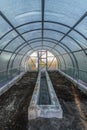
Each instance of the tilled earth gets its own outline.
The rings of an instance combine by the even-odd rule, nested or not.
[[[0,130],[87,130],[87,96],[82,93],[84,92],[82,92],[68,80],[56,71],[52,72],[49,72],[50,77],[52,82],[58,98],[60,102],[61,106],[63,110],[63,119],[59,119],[55,118],[48,119],[38,118],[34,120],[29,121],[29,124],[28,121],[28,108],[32,95],[35,86],[37,75],[37,73],[33,72],[28,73],[24,75],[22,79],[15,84],[12,88],[0,97]]]
[[[12,86],[13,87],[0,97],[0,130],[27,130],[28,128],[28,108],[32,95],[35,85],[37,77],[37,73],[35,72],[29,72],[25,74],[22,78],[22,79]]]
[[[49,75],[53,84],[55,90],[58,98],[60,102],[61,106],[63,110],[63,119],[52,118],[50,119],[45,119],[39,118],[35,120],[31,120],[29,123],[29,130],[87,130],[87,96],[76,87],[78,86],[75,86],[68,80],[58,72],[56,71],[52,72],[49,72]]]

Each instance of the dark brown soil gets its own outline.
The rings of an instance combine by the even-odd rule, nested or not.
[[[27,73],[22,77],[23,78],[19,81],[14,85],[13,85],[11,89],[9,90],[4,94],[0,97],[0,130],[27,130],[28,126],[27,123],[28,125],[28,107],[31,99],[32,93],[34,89],[37,77],[37,73],[35,72],[30,73],[32,72],[28,73]]]
[[[63,119],[59,119],[55,118],[47,119],[40,118],[33,120],[32,119],[29,123],[29,130],[87,130],[87,96],[76,87],[78,86],[75,86],[68,80],[63,76],[56,71],[52,72],[49,72],[50,77],[52,82],[58,98],[60,102],[61,106],[63,110]]]
[[[61,106],[63,110],[63,117],[62,119],[52,118],[50,119],[40,118],[33,120],[29,121],[29,124],[28,121],[28,108],[32,95],[32,93],[34,89],[36,81],[37,73],[34,72],[25,74],[22,79],[18,82],[8,91],[0,97],[0,130],[87,130],[87,96],[82,92],[68,80],[63,76],[61,75],[56,71],[52,72],[49,72],[50,77],[51,79],[58,98],[60,102]]]

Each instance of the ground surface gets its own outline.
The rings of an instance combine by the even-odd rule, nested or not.
[[[58,97],[64,113],[63,115],[63,119],[55,119],[57,118],[49,119],[45,119],[39,118],[35,120],[30,121],[29,124],[29,130],[87,130],[87,96],[85,95],[76,87],[69,81],[58,73],[59,72],[53,71],[55,72],[49,72],[50,77],[52,81],[54,88],[56,92],[57,96]]]
[[[37,75],[37,73],[28,73],[18,82],[13,86],[10,90],[0,97],[0,130],[41,130],[87,130],[87,96],[85,95],[79,90],[69,81],[58,73],[59,72],[53,71],[55,72],[49,72],[50,77],[52,81],[54,88],[61,104],[64,113],[63,115],[63,119],[58,119],[54,118],[50,119],[44,119],[40,118],[33,120],[30,121],[28,125],[28,118],[27,120],[28,114],[28,112],[27,112],[30,101],[35,84]]]
[[[30,102],[31,96],[32,98],[32,93],[34,89],[37,77],[37,73],[33,72],[34,73],[28,73],[24,75],[22,79],[15,84],[12,88],[0,97],[0,130],[27,130],[28,124],[27,126],[28,122],[28,107]]]

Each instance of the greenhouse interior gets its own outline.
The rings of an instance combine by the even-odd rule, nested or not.
[[[87,0],[0,0],[0,130],[87,130]]]

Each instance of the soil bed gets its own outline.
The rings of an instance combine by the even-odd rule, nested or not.
[[[75,86],[68,80],[57,71],[53,71],[55,72],[49,72],[49,75],[53,84],[55,90],[58,98],[60,102],[61,106],[63,110],[63,119],[55,119],[57,118],[45,119],[40,118],[33,120],[32,119],[29,123],[29,130],[87,130],[87,96],[76,87],[78,86]]]
[[[68,80],[63,76],[61,75],[56,71],[52,72],[49,72],[50,77],[57,95],[59,99],[61,106],[63,110],[63,119],[59,119],[55,118],[47,119],[40,118],[33,120],[29,121],[29,124],[28,121],[28,108],[32,95],[35,85],[37,77],[37,73],[33,72],[28,73],[24,75],[22,79],[15,84],[12,88],[0,97],[0,130],[87,130],[87,96],[82,92]]]
[[[36,82],[37,77],[37,73],[35,72],[29,72],[25,74],[22,78],[22,79],[12,86],[10,90],[9,90],[4,94],[0,97],[0,130],[27,130],[28,126],[27,123],[28,125],[28,108],[32,95],[32,93],[34,89]]]

